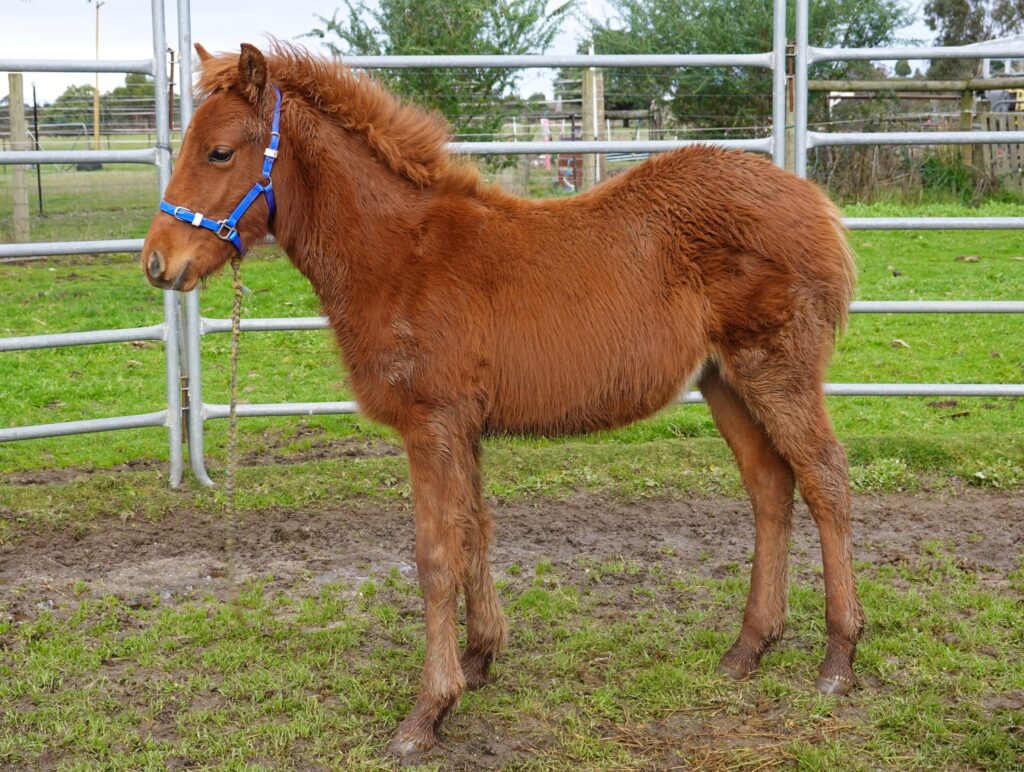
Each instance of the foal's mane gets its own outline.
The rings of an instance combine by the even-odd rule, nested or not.
[[[278,41],[272,41],[270,51],[265,53],[269,80],[286,94],[301,99],[345,128],[362,134],[373,153],[393,171],[421,186],[431,185],[453,172],[465,182],[465,165],[452,163],[444,145],[449,136],[449,127],[441,116],[412,104],[404,103],[371,77],[354,71],[337,62],[313,55],[303,49]],[[238,54],[219,54],[203,62],[198,88],[203,96],[231,88],[238,83]]]

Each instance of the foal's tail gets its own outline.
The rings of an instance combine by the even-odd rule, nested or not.
[[[840,333],[844,331],[848,320],[849,306],[852,300],[856,286],[857,272],[854,253],[849,243],[848,236],[848,230],[845,225],[840,211],[826,196],[822,194],[827,203],[829,217],[831,226],[834,230],[839,271],[836,280],[835,304],[833,322],[836,332]]]

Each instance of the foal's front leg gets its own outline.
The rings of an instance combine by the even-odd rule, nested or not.
[[[420,691],[416,704],[400,726],[390,746],[391,753],[401,756],[428,749],[436,743],[436,731],[447,712],[456,705],[466,685],[459,659],[456,617],[460,586],[466,571],[465,537],[471,516],[469,508],[472,480],[468,445],[450,436],[440,436],[435,428],[429,435],[406,436],[406,443],[415,508],[416,532],[415,554],[426,619],[426,651]]]

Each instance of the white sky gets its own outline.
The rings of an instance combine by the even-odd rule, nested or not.
[[[268,33],[282,39],[301,43],[314,50],[318,49],[318,40],[298,38],[319,24],[316,13],[330,17],[338,3],[332,0],[193,0],[191,4],[192,38],[212,51],[237,50],[240,42],[251,42],[262,47]],[[0,58],[91,59],[95,57],[95,10],[91,0],[0,0]],[[152,56],[151,5],[147,0],[103,0],[100,12],[100,59],[143,59]],[[32,84],[36,85],[40,103],[53,101],[68,85],[94,82],[92,73],[24,73],[26,101],[30,99]],[[578,21],[570,19],[549,53],[573,54],[584,33]],[[520,82],[520,92],[525,96],[537,91],[550,92],[550,71],[526,70]],[[176,0],[165,0],[168,42],[172,47],[177,48]],[[100,74],[100,90],[105,92],[124,82],[124,74]],[[920,23],[903,34],[926,39],[932,36]],[[601,19],[607,14],[602,0],[593,0],[594,13]],[[4,76],[0,80],[0,99],[8,93],[8,80]]]
[[[319,50],[319,40],[298,38],[320,24],[315,14],[330,17],[338,4],[331,0],[191,0],[192,39],[212,51],[237,50],[240,42],[251,42],[262,48],[268,34]],[[89,0],[0,0],[0,59],[40,58],[95,59],[95,8]],[[100,10],[100,59],[139,59],[152,57],[151,4],[146,0],[104,0]],[[31,100],[31,86],[35,83],[40,103],[52,101],[69,85],[92,83],[96,75],[89,73],[24,73],[26,101]],[[550,53],[575,53],[578,38],[582,37],[578,23],[570,21],[553,46]],[[525,95],[541,90],[550,91],[550,74],[544,71],[532,72],[527,70],[520,82]],[[165,0],[168,42],[177,49],[176,0]],[[124,83],[124,74],[100,74],[100,91],[105,92]],[[0,78],[0,98],[8,94],[8,80],[6,76]]]

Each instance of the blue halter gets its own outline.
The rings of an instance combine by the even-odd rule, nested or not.
[[[269,213],[268,222],[272,222],[276,212],[276,206],[271,177],[274,162],[278,155],[281,100],[281,90],[275,86],[276,102],[273,115],[270,143],[264,152],[264,157],[261,181],[255,183],[226,219],[217,221],[210,219],[200,212],[194,212],[184,207],[173,205],[162,199],[158,209],[183,222],[210,230],[221,239],[232,243],[241,256],[246,252],[235,226],[248,209],[261,194],[266,196]]]

